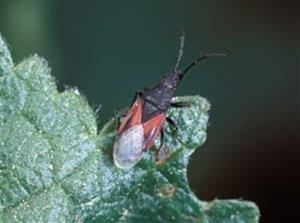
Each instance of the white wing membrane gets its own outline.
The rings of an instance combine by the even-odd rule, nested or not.
[[[144,154],[143,150],[144,146],[144,132],[143,127],[141,124],[132,127],[123,132],[121,135],[117,136],[114,146],[113,155],[114,162],[116,166],[122,169],[128,169],[132,167],[142,158]]]

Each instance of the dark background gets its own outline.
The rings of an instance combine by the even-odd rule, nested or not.
[[[183,67],[190,63],[195,57],[207,52],[217,51],[227,53],[226,60],[211,60],[192,70],[177,91],[177,95],[190,95],[199,94],[209,99],[212,106],[208,139],[204,146],[193,154],[189,168],[191,187],[202,200],[211,200],[215,198],[242,198],[256,202],[261,209],[261,222],[300,222],[293,218],[300,210],[299,195],[300,191],[299,114],[299,35],[299,7],[296,1],[228,0],[188,0],[183,1],[127,0],[52,1],[40,0],[0,0],[0,31],[6,38],[9,43],[16,63],[33,53],[38,53],[48,60],[59,83],[78,87],[88,99],[92,106],[103,105],[100,115],[100,126],[121,108],[127,106],[131,101],[135,91],[158,81],[161,76],[172,69],[174,65],[182,26],[186,31],[186,44],[183,61]]]

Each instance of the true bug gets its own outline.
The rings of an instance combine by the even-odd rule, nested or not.
[[[165,122],[166,121],[177,129],[176,124],[173,120],[166,116],[166,113],[170,106],[177,107],[182,107],[187,106],[183,103],[171,103],[171,99],[181,80],[190,69],[201,61],[213,57],[224,57],[224,54],[216,53],[207,54],[193,61],[187,68],[182,71],[178,68],[183,53],[184,39],[183,35],[181,39],[177,62],[173,71],[163,77],[159,83],[136,93],[132,105],[121,119],[117,129],[117,134],[114,145],[113,154],[113,159],[116,166],[122,169],[128,169],[134,166],[143,156],[146,151],[150,149],[159,133],[161,134],[161,143],[158,151],[162,148],[164,137],[164,131],[163,127]]]

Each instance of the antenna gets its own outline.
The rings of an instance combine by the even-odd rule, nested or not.
[[[213,58],[215,57],[219,57],[224,58],[226,55],[222,53],[209,53],[193,61],[183,72],[180,79],[183,78],[184,74],[186,74],[190,69],[196,65],[201,61],[207,59]]]
[[[180,39],[180,45],[177,57],[177,61],[174,69],[176,70],[179,66],[179,64],[182,58],[183,54],[183,50],[185,41],[185,36],[184,31],[182,28],[182,33]]]

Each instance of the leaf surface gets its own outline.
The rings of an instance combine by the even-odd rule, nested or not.
[[[257,223],[259,214],[257,207],[251,202],[232,200],[205,202],[198,200],[189,188],[186,175],[189,156],[201,145],[205,142],[210,104],[203,98],[196,96],[173,98],[173,101],[185,101],[191,107],[179,109],[170,109],[168,115],[175,120],[179,128],[176,138],[171,136],[172,129],[167,126],[167,133],[162,158],[157,164],[154,160],[154,147],[134,168],[127,170],[118,169],[112,162],[112,151],[116,128],[116,122],[114,118],[98,132],[95,114],[86,101],[75,88],[59,92],[45,60],[35,55],[14,66],[7,46],[0,37],[0,222],[146,222],[192,222],[215,223]]]

